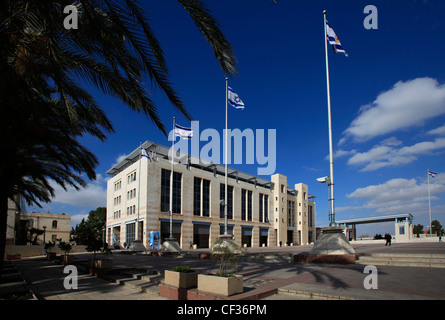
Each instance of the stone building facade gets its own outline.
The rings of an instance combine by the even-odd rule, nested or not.
[[[228,173],[228,231],[239,245],[250,247],[289,245],[303,245],[315,241],[315,230],[316,214],[314,197],[309,194],[308,186],[302,183],[289,187],[286,176],[279,174],[272,175],[270,181],[229,168]],[[141,148],[137,148],[123,160],[108,171],[112,178],[108,180],[107,193],[107,217],[106,238],[108,243],[116,247],[130,244],[136,239],[142,240],[145,247],[150,248],[150,231],[160,231],[161,242],[170,235],[170,219],[169,212],[171,161],[167,160],[169,148],[147,141],[142,146],[151,158],[141,157]],[[172,233],[183,249],[193,244],[200,248],[209,248],[224,231],[224,207],[220,200],[225,199],[225,175],[224,166],[215,164],[190,161],[191,155],[181,155],[174,167]]]

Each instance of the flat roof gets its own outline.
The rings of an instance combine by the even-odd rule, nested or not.
[[[183,153],[176,157],[176,160],[180,163],[186,165],[188,164],[192,167],[212,172],[218,174],[225,175],[225,166],[220,164],[216,164],[210,161],[201,159],[197,157]],[[228,167],[228,177],[230,178],[247,182],[260,186],[272,189],[274,188],[274,183],[270,181],[244,172]],[[120,162],[116,164],[105,173],[113,176],[122,171],[135,162],[139,160],[141,153],[140,147],[135,149]],[[146,141],[141,145],[147,152],[151,159],[155,157],[161,157],[164,159],[168,159],[168,155],[170,148],[150,141]],[[288,187],[287,192],[296,195],[296,190]],[[308,199],[314,199],[316,196],[308,195]]]
[[[357,224],[378,223],[383,222],[394,221],[397,219],[409,219],[411,222],[413,219],[413,215],[409,213],[405,213],[407,214],[402,214],[386,215],[370,217],[353,219],[341,220],[336,221],[337,224]]]

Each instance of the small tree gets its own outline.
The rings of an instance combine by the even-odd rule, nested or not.
[[[237,268],[236,260],[238,255],[242,253],[242,249],[235,242],[230,240],[226,240],[222,238],[218,238],[215,243],[212,249],[213,252],[212,257],[213,259],[217,260],[217,264],[219,265],[219,269],[217,273],[218,276],[227,277],[233,276],[229,272],[229,268],[233,268],[233,269],[236,274]]]
[[[70,251],[71,251],[72,247],[71,244],[67,243],[68,242],[61,241],[58,245],[59,248],[63,251],[64,251],[66,256],[68,256]]]
[[[97,252],[101,251],[102,245],[102,241],[99,239],[94,237],[90,237],[87,241],[87,245],[86,250],[89,252],[93,252],[94,254],[94,261],[96,258],[96,252]]]

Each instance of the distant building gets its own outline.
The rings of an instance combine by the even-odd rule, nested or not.
[[[20,215],[20,226],[21,230],[27,230],[27,237],[32,242],[37,235],[37,244],[43,244],[44,234],[39,235],[35,234],[30,236],[29,232],[32,228],[46,232],[45,233],[45,242],[59,240],[67,242],[70,240],[70,229],[71,219],[70,215],[63,213],[59,214],[49,213],[21,212]]]
[[[20,197],[15,197],[15,201],[12,200],[8,198],[7,222],[6,241],[6,245],[11,245],[15,244],[16,232],[16,227],[19,220],[19,206],[16,204],[20,202]]]
[[[308,186],[302,183],[296,184],[293,188],[289,186],[286,176],[278,174],[272,176],[270,181],[230,168],[228,172],[228,231],[239,245],[253,247],[287,245],[304,245],[315,241],[316,215],[314,197],[309,194]],[[161,242],[170,235],[170,220],[169,211],[171,163],[168,159],[168,147],[147,141],[142,145],[152,159],[141,158],[141,149],[137,148],[133,152],[106,173],[113,176],[108,182],[107,197],[106,239],[108,243],[117,246],[129,245],[136,239],[142,240],[145,247],[149,249],[150,231],[160,231]],[[224,231],[224,207],[220,200],[225,199],[225,173],[223,165],[190,161],[192,157],[187,155],[174,167],[173,184],[173,214],[172,232],[182,248],[189,248],[190,242],[201,248],[209,248]]]

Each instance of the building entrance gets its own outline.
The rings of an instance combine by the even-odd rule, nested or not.
[[[167,222],[161,221],[161,245],[165,240],[165,239],[170,237],[170,222]],[[172,235],[180,245],[181,237],[181,223],[173,222],[172,225]]]
[[[198,224],[194,223],[193,226],[193,243],[199,248],[209,248],[210,229],[210,225],[204,224]]]

